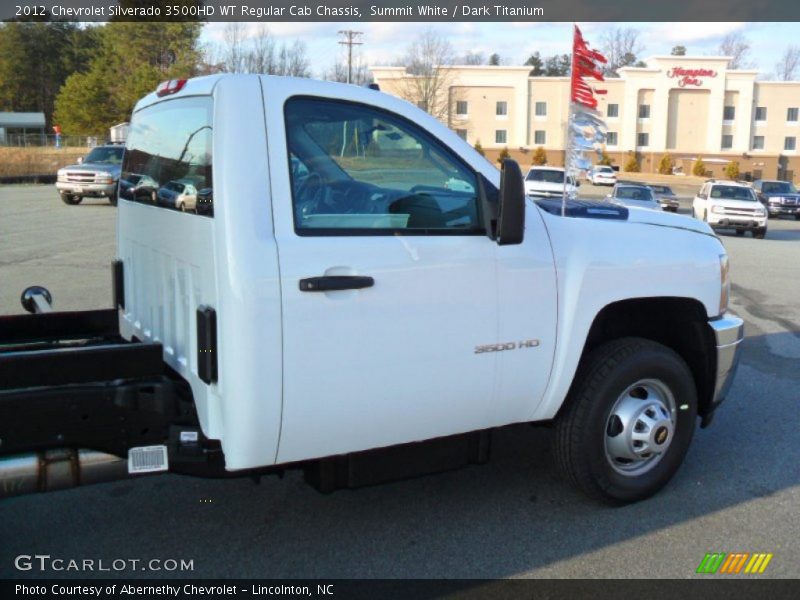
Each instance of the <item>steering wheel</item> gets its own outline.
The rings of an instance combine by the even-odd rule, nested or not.
[[[296,192],[296,212],[299,221],[305,216],[317,212],[323,198],[324,187],[321,177],[315,173],[310,173],[297,185]]]

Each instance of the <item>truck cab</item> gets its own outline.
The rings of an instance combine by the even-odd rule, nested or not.
[[[160,354],[165,377],[192,406],[170,425],[164,452],[171,467],[182,464],[191,444],[200,457],[213,450],[222,474],[249,474],[301,465],[318,488],[356,487],[359,465],[375,471],[369,455],[433,443],[432,455],[424,461],[399,460],[407,477],[409,464],[440,465],[446,440],[475,463],[488,457],[488,434],[497,427],[530,422],[555,425],[557,455],[569,478],[593,498],[617,504],[645,499],[667,483],[683,460],[698,419],[707,425],[732,384],[743,322],[726,311],[730,282],[725,249],[708,226],[686,217],[586,201],[525,198],[525,180],[516,162],[507,159],[500,171],[449,129],[411,104],[374,90],[311,80],[252,75],[220,75],[166,82],[136,105],[131,121],[121,178],[148,177],[156,188],[191,179],[198,198],[195,211],[153,201],[149,194],[120,195],[117,220],[118,260],[115,264],[115,308],[121,343]],[[137,442],[132,435],[120,447],[130,453]]]

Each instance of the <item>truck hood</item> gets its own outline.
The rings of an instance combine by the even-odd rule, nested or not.
[[[673,213],[642,208],[628,207],[615,203],[592,200],[572,199],[566,202],[566,218],[582,218],[620,221],[685,230],[716,237],[712,229],[705,223],[690,217]],[[540,209],[557,216],[561,216],[561,201],[556,199],[536,199],[535,203]]]
[[[662,227],[667,227],[686,230],[708,235],[715,236],[713,230],[705,223],[696,219],[687,216],[663,211],[629,207],[629,214],[628,221],[638,223]]]
[[[119,175],[121,171],[121,166],[104,163],[83,163],[81,164],[76,164],[63,167],[58,171],[85,172],[107,172],[115,175]]]

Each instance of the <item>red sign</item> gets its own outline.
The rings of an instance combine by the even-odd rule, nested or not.
[[[714,78],[718,75],[716,71],[709,69],[688,69],[679,67],[675,67],[667,72],[667,77],[679,79],[678,84],[679,87],[694,86],[701,86],[704,82],[699,78],[704,77],[709,77]]]

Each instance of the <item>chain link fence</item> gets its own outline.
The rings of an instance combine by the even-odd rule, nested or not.
[[[35,133],[6,133],[0,137],[0,146],[8,147],[73,148],[91,148],[105,142],[105,140],[95,136],[87,136],[65,135],[59,136],[61,140],[57,140],[57,136],[53,134]]]

